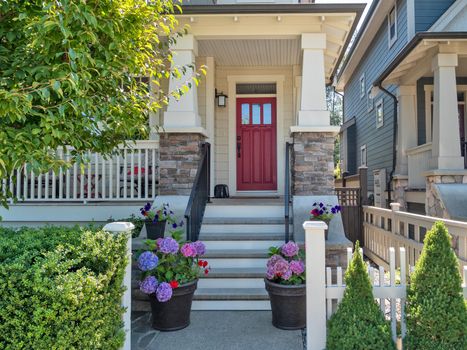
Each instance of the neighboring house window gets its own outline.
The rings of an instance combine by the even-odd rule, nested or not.
[[[361,166],[366,166],[367,164],[367,148],[366,144],[360,147],[362,148],[360,149],[361,153]]]
[[[372,94],[371,88],[367,90],[367,111],[369,112],[373,110],[374,108],[374,100]]]
[[[366,92],[365,83],[365,75],[363,74],[360,78],[360,98],[363,98],[364,97]]]
[[[391,47],[393,43],[397,40],[397,9],[396,4],[391,10],[388,15],[388,35],[389,47]]]
[[[383,103],[383,99],[380,99],[376,104],[376,127],[379,128],[383,126],[384,124],[384,116]]]

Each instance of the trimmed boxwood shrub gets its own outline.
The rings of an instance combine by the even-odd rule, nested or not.
[[[345,279],[346,287],[343,298],[336,312],[331,318],[328,324],[327,346],[326,350],[390,350],[395,349],[391,336],[390,325],[385,319],[380,309],[373,296],[371,283],[360,250],[358,240],[357,242],[354,254],[345,275]]]
[[[408,349],[439,350],[467,350],[467,310],[462,291],[458,260],[451,247],[451,239],[445,226],[442,222],[436,222],[433,227],[426,235],[422,253],[416,264],[415,270],[411,277],[411,283],[408,291],[407,308],[407,334],[405,342]]]
[[[115,236],[101,230],[58,227],[47,227],[38,229],[25,228],[18,230],[0,228],[0,349],[29,349],[33,350],[56,349],[100,349],[111,350],[120,348],[124,340],[124,335],[122,318],[124,310],[121,306],[121,300],[124,290],[122,286],[126,262],[126,237],[122,235]]]

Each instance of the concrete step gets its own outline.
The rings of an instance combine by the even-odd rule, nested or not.
[[[207,260],[217,258],[228,258],[232,259],[251,258],[251,259],[258,258],[268,258],[268,252],[263,249],[244,249],[240,250],[236,249],[213,249],[205,252],[207,253],[204,256]]]
[[[231,224],[227,225],[221,224],[203,224],[201,228],[200,234],[209,233],[233,233],[246,232],[269,233],[284,233],[285,229],[283,224]]]
[[[257,241],[278,241],[284,239],[284,233],[279,232],[277,233],[262,233],[251,231],[246,231],[242,232],[229,233],[221,232],[205,232],[199,235],[199,239],[203,241],[223,241],[227,240],[232,241],[250,241],[248,240]]]
[[[269,300],[267,292],[264,288],[197,288],[196,292],[195,290],[194,300]]]
[[[231,240],[227,238],[226,240],[217,240],[213,241],[205,239],[199,238],[205,243],[207,251],[213,250],[226,249],[242,249],[240,250],[248,249],[252,249],[263,250],[267,251],[271,246],[279,246],[283,244],[285,240],[247,240],[243,241],[237,240]]]
[[[285,220],[282,214],[282,217],[263,217],[259,216],[255,217],[203,217],[203,225],[218,224],[228,225],[243,224],[280,224],[285,225]]]
[[[273,205],[214,205],[208,204],[205,211],[204,218],[225,218],[229,217],[233,218],[238,217],[245,217],[256,218],[260,217],[277,218],[283,218],[284,214],[284,206],[275,204]]]
[[[249,288],[264,288],[264,278],[258,278],[201,278],[198,283],[198,288],[209,289],[213,289],[226,288],[230,289]]]
[[[269,300],[200,300],[193,300],[192,305],[192,310],[198,311],[219,310],[231,310],[242,311],[249,310],[258,311],[263,310],[267,311],[271,310]],[[149,300],[138,300],[132,299],[132,311],[142,311],[146,312],[151,311]]]

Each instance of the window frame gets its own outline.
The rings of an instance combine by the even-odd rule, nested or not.
[[[365,74],[363,73],[360,78],[359,81],[360,98],[362,99],[365,95],[366,93],[366,89]]]
[[[384,126],[384,102],[383,98],[380,98],[375,104],[375,114],[376,128],[378,129]],[[381,121],[379,121],[378,114],[378,110],[380,106],[381,108],[382,115],[381,117]]]
[[[360,147],[360,165],[363,166],[367,166],[368,153],[367,152],[367,145],[365,144]],[[363,156],[364,154],[364,158]]]
[[[397,41],[398,36],[398,32],[397,28],[398,24],[397,13],[397,4],[396,2],[389,12],[387,16],[388,36],[388,47],[391,48],[393,44]],[[391,14],[394,10],[394,37],[391,38]]]

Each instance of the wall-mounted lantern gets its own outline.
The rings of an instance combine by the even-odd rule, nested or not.
[[[226,99],[229,97],[222,92],[221,93],[217,93],[217,88],[215,91],[215,96],[217,100],[217,106],[220,107],[226,107]]]

